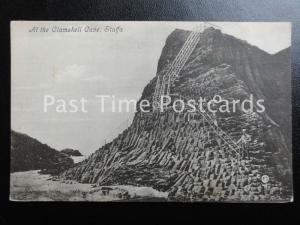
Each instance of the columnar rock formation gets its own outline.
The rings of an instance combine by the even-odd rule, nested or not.
[[[239,104],[236,112],[220,113],[207,116],[216,118],[216,124],[207,119],[205,115],[199,112],[189,113],[187,108],[179,114],[170,108],[162,112],[157,111],[146,113],[139,111],[135,114],[132,124],[111,142],[103,146],[93,154],[89,158],[64,172],[61,176],[67,179],[75,179],[84,183],[91,183],[99,185],[108,185],[129,184],[139,186],[150,186],[156,189],[169,192],[169,199],[186,201],[201,200],[221,200],[225,201],[236,200],[279,200],[291,198],[291,148],[290,131],[291,127],[290,88],[290,77],[289,48],[275,55],[271,55],[245,42],[224,34],[214,28],[210,28],[205,30],[197,45],[171,89],[176,98],[188,99],[211,98],[215,95],[219,95],[228,100],[235,99],[245,100],[253,93],[254,99],[265,99],[266,112],[261,113],[241,111]],[[176,56],[188,35],[190,31],[176,30],[167,37],[158,65],[157,74],[163,74]],[[222,131],[236,143],[241,136],[244,128],[251,137],[251,141],[248,147],[250,157],[239,157],[237,153],[245,153],[231,144],[218,130]],[[157,76],[144,89],[141,99],[147,99],[151,101],[154,93]],[[266,175],[271,179],[265,183],[261,179],[262,175]]]

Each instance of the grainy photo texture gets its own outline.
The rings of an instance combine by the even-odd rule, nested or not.
[[[11,128],[11,164],[10,199],[14,201],[160,201],[199,202],[203,201],[222,202],[293,202],[292,166],[291,73],[291,23],[215,22],[121,22],[114,21],[86,22],[12,21],[11,26]]]

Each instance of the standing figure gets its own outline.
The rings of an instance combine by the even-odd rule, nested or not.
[[[216,127],[218,127],[217,117],[216,116],[216,112],[214,111],[212,112],[213,116],[213,122]]]
[[[247,158],[249,161],[249,151],[248,146],[249,148],[249,142],[251,141],[251,137],[250,135],[246,133],[246,129],[243,129],[242,131],[242,135],[240,139],[237,142],[237,144],[240,144],[241,146],[243,157],[245,152],[247,154]]]

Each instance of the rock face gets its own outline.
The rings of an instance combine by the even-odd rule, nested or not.
[[[37,140],[26,135],[11,130],[11,172],[15,172],[33,170],[42,170],[42,173],[47,173],[55,175],[60,173],[73,165],[73,161],[70,157],[65,154],[58,151],[46,145],[41,143]]]
[[[82,155],[79,150],[77,150],[66,148],[68,149],[64,149],[59,152],[66,154],[70,156],[82,156]]]
[[[67,179],[73,179],[85,183],[93,183],[99,185],[115,185],[120,184],[142,186],[149,186],[161,191],[168,192],[170,200],[188,201],[211,200],[229,201],[234,200],[250,201],[281,200],[290,200],[292,191],[291,174],[291,146],[290,69],[289,48],[275,55],[271,55],[245,42],[228,35],[223,34],[218,30],[211,28],[204,31],[201,38],[171,89],[177,96],[188,99],[211,98],[215,95],[219,95],[226,99],[235,99],[244,100],[251,94],[257,99],[264,99],[266,111],[262,113],[241,111],[239,104],[235,113],[219,113],[215,114],[216,124],[207,119],[207,115],[200,113],[189,113],[187,109],[179,114],[170,108],[162,112],[156,111],[148,113],[137,112],[130,127],[124,131],[110,143],[103,146],[93,154],[89,158],[64,172],[61,176]],[[163,74],[176,56],[190,32],[182,30],[175,30],[168,37],[160,58],[158,64],[157,74]],[[248,148],[249,158],[240,156],[248,152],[236,144],[242,134],[244,128],[251,137]],[[144,88],[141,99],[151,100],[155,91],[157,76]],[[268,182],[262,182],[261,176],[269,176]],[[222,132],[226,133],[225,137]]]

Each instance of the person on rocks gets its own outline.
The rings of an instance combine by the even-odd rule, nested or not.
[[[218,125],[216,113],[214,110],[212,113],[212,117],[214,125],[217,127],[218,127]]]
[[[245,155],[244,153],[248,154],[247,155],[247,159],[249,160],[250,159],[249,156],[249,142],[251,141],[251,137],[250,135],[246,133],[246,129],[243,129],[242,131],[242,135],[240,139],[237,142],[237,144],[240,144],[242,150],[242,158],[244,158],[243,156]]]

